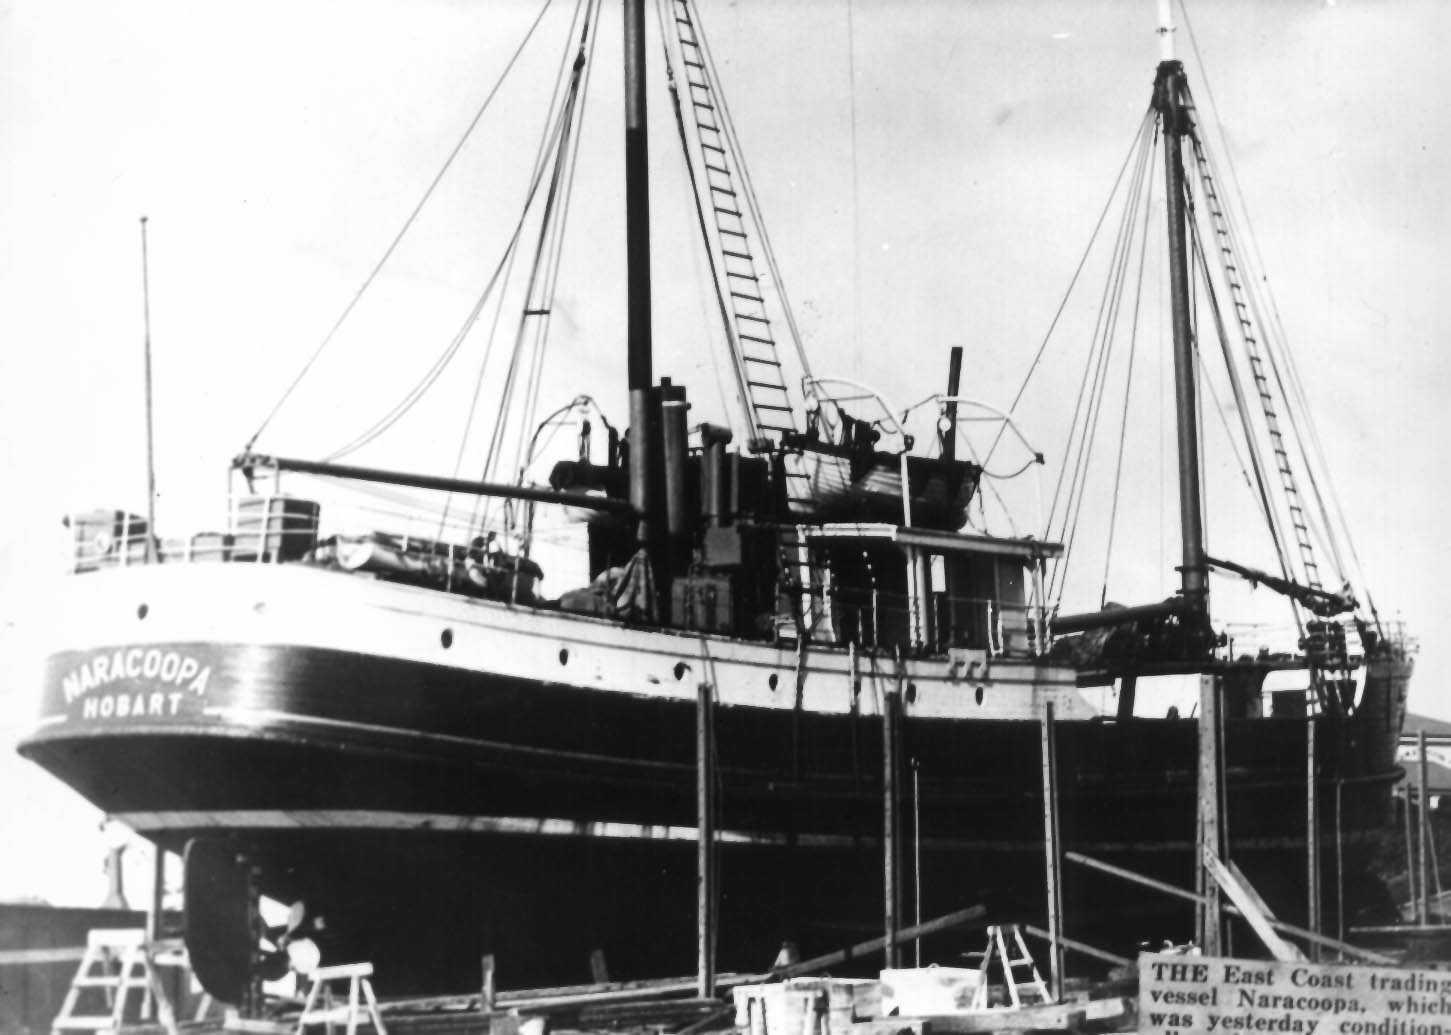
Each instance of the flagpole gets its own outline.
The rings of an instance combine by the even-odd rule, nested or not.
[[[145,414],[146,436],[146,476],[147,480],[146,497],[147,508],[146,545],[146,561],[154,564],[158,559],[156,553],[156,526],[155,503],[156,497],[153,426],[153,403],[151,333],[149,306],[149,261],[147,243],[147,217],[143,215],[140,219],[143,292],[144,347]]]

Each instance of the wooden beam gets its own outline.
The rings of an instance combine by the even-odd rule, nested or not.
[[[1072,950],[1104,962],[1120,966],[1132,966],[1134,961],[1073,939],[1060,936],[1058,941],[1063,948]],[[1019,924],[1020,929],[1026,933],[1048,942],[1052,938],[1048,931],[1026,924]]]
[[[899,895],[898,878],[898,838],[900,827],[897,805],[898,747],[898,732],[900,687],[884,687],[882,717],[882,750],[883,868],[884,966],[890,969],[898,966]],[[899,685],[905,678],[905,667],[899,647],[896,657],[896,681]]]
[[[1078,1030],[1086,1020],[1085,1003],[1069,1003],[1025,1006],[1016,1008],[989,1009],[963,1014],[928,1015],[922,1018],[928,1032],[960,1034],[1020,1031]]]
[[[1059,833],[1056,735],[1054,705],[1046,701],[1040,727],[1040,747],[1042,776],[1045,865],[1050,962],[1051,994],[1056,1002],[1063,998],[1064,974],[1064,957],[1062,935],[1063,901],[1061,882],[1061,863]]]
[[[1210,854],[1216,859],[1221,855],[1223,842],[1220,819],[1219,700],[1219,681],[1213,674],[1201,674],[1199,679],[1197,828],[1198,840],[1196,888],[1203,899],[1198,915],[1196,938],[1206,956],[1220,956],[1222,952],[1221,925],[1221,906],[1218,885],[1206,867]]]
[[[715,817],[714,700],[712,683],[701,681],[697,688],[696,758],[697,804],[697,995],[701,998],[713,997],[715,990],[715,971],[717,896],[714,868]]]
[[[1317,723],[1314,716],[1309,716],[1306,725],[1306,781],[1307,927],[1318,934],[1321,930],[1321,912],[1318,790],[1317,767]],[[1312,955],[1317,961],[1319,957],[1318,948]]]
[[[495,1009],[496,989],[496,963],[494,954],[484,954],[481,960],[481,970],[482,978],[479,1002],[480,1009],[486,1012],[491,1012]]]
[[[1417,856],[1419,861],[1419,891],[1418,918],[1422,925],[1430,923],[1430,854],[1428,850],[1429,788],[1429,775],[1426,734],[1424,730],[1420,730],[1417,737],[1418,753],[1419,832]]]
[[[1298,948],[1284,941],[1273,928],[1275,919],[1258,895],[1219,859],[1207,846],[1204,851],[1204,865],[1215,881],[1235,904],[1244,918],[1276,960],[1293,962],[1306,960],[1305,954]]]
[[[1070,851],[1063,854],[1065,859],[1148,888],[1201,905],[1207,902],[1206,897],[1178,887],[1078,853]],[[1394,966],[1399,962],[1392,957],[1355,946],[1343,941],[1316,933],[1276,919],[1272,925],[1277,932],[1293,936],[1309,943],[1332,949],[1347,956],[1366,962]],[[1226,905],[1222,911],[1232,916],[1242,916],[1240,909]]]
[[[769,974],[752,979],[748,978],[736,983],[750,983],[768,980],[772,977],[787,978],[809,974],[878,952],[884,948],[885,938],[874,938],[834,952],[811,958],[789,966],[775,969]],[[986,922],[987,910],[981,904],[950,913],[927,922],[899,930],[895,935],[898,943],[959,927],[981,926]]]

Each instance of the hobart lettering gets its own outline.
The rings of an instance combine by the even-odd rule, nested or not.
[[[158,717],[179,715],[186,694],[202,695],[206,692],[212,669],[191,655],[175,650],[133,647],[95,655],[62,677],[62,690],[67,706],[80,701],[82,719]],[[135,681],[150,684],[139,689],[134,686]]]

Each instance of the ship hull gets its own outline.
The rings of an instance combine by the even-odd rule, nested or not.
[[[193,565],[88,575],[69,608],[76,639],[51,645],[39,726],[21,750],[122,822],[175,851],[193,837],[225,838],[255,862],[266,893],[324,913],[335,957],[372,959],[382,988],[403,993],[472,988],[480,952],[495,952],[510,985],[581,980],[588,951],[602,947],[619,977],[686,971],[694,957],[696,686],[710,682],[714,696],[722,893],[721,966],[759,970],[785,938],[823,951],[873,935],[881,912],[882,695],[902,693],[903,798],[905,853],[919,846],[924,916],[984,900],[998,913],[1032,920],[1042,912],[1041,713],[1056,705],[1064,846],[1186,884],[1192,875],[1197,728],[1192,719],[1106,719],[1102,692],[1077,689],[1069,671],[1030,662],[914,660],[630,629],[613,622],[514,608],[298,567]],[[1286,917],[1304,913],[1295,890],[1304,871],[1305,721],[1254,717],[1227,723],[1228,825],[1233,855]],[[1377,701],[1349,720],[1318,719],[1322,830],[1339,830],[1351,910],[1398,772],[1392,754],[1407,670],[1382,663]],[[1069,925],[1107,940],[1189,936],[1187,913],[1076,871],[1068,886]],[[1130,933],[1122,923],[1127,903],[1145,911]]]

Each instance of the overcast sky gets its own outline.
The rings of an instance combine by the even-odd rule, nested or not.
[[[0,842],[44,844],[44,851],[0,855],[0,897],[30,894],[89,904],[101,894],[91,811],[10,752],[33,703],[30,615],[55,569],[59,515],[100,504],[144,511],[138,216],[150,216],[161,531],[216,522],[226,462],[251,435],[391,239],[517,46],[540,3],[455,0],[218,3],[0,2],[0,466],[9,504],[0,513],[0,661]],[[702,1],[703,15],[816,371],[851,375],[906,403],[943,387],[949,346],[966,346],[965,392],[1006,405],[1059,301],[1146,105],[1158,55],[1153,0],[905,4],[838,0],[783,4]],[[1411,707],[1451,718],[1436,678],[1449,659],[1437,633],[1451,564],[1442,545],[1448,374],[1444,348],[1451,228],[1445,197],[1448,6],[1438,0],[1222,2],[1189,4],[1204,68],[1178,33],[1200,103],[1228,140],[1269,277],[1303,371],[1363,564],[1383,614],[1401,614],[1424,643]],[[258,445],[278,453],[317,457],[350,437],[429,364],[467,311],[513,220],[571,4],[558,0],[398,259]],[[618,3],[608,0],[554,327],[562,373],[545,382],[545,409],[588,388],[625,424],[612,360],[623,337],[618,169]],[[689,353],[711,315],[657,68],[653,81],[659,373],[691,383],[699,416],[710,416],[712,364]],[[361,460],[448,473],[458,441],[471,361],[464,357],[427,408]],[[1147,560],[1121,562],[1112,593],[1133,604],[1171,591],[1174,538],[1155,486],[1143,514],[1124,520]],[[1053,464],[1080,361],[1069,341],[1022,411]],[[1163,424],[1130,439],[1139,475],[1158,478]],[[1152,383],[1136,404],[1159,422],[1167,359],[1142,360]],[[1228,554],[1226,524],[1210,518],[1211,545]]]

